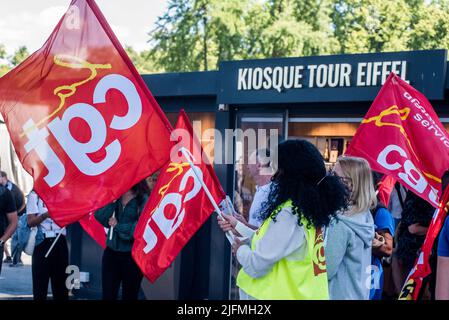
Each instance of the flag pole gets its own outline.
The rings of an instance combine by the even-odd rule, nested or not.
[[[208,188],[201,177],[200,178],[196,171],[195,167],[190,158],[189,155],[184,147],[181,147],[180,150],[184,156],[187,160],[195,176],[198,180],[202,186],[207,196],[211,202],[215,210],[220,217],[221,219],[225,220],[218,206]],[[231,231],[227,231],[229,232],[226,232],[226,237],[232,245],[234,241],[234,237]]]
[[[62,233],[65,228],[66,227],[62,228],[60,233],[57,236],[55,240],[52,244],[48,251],[47,252],[45,256],[45,258],[49,258],[48,257],[55,245],[58,240],[62,234]]]
[[[114,225],[113,227],[112,225],[110,229],[109,240],[112,241],[113,233],[114,229]],[[112,217],[115,218],[115,212],[114,210]]]

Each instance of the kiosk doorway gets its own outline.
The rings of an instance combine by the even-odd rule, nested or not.
[[[290,112],[286,110],[283,112],[258,112],[260,113],[237,112],[236,117],[235,128],[244,130],[253,129],[277,130],[279,142],[286,139],[304,139],[309,141],[319,149],[325,161],[328,170],[332,169],[338,157],[344,154],[362,119],[363,118],[338,118],[322,117],[312,118],[294,114],[289,117]],[[256,190],[256,184],[247,167],[248,158],[251,153],[247,144],[245,141],[236,141],[234,145],[235,155],[234,169],[233,198],[235,209],[247,219],[249,212]],[[231,255],[229,299],[234,300],[239,299],[238,289],[236,285],[236,279],[240,266],[236,258]],[[269,136],[268,132],[264,141],[257,141],[258,149],[270,147]]]

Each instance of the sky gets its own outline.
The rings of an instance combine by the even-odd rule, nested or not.
[[[30,53],[40,48],[49,36],[59,20],[68,8],[72,0],[0,0],[0,43],[5,46],[8,54],[12,54],[20,45],[26,45]],[[95,0],[123,46],[130,45],[139,51],[149,48],[148,41],[148,34],[153,28],[158,16],[163,15],[169,0]]]

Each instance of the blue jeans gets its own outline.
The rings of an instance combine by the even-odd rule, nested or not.
[[[3,247],[0,247],[0,274],[1,276],[2,265],[3,261],[4,249]]]
[[[11,242],[11,249],[12,263],[15,264],[21,262],[21,256],[23,249],[19,244],[18,241],[18,233],[17,231],[13,234]]]

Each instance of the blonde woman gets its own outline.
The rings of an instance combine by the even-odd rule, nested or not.
[[[374,224],[370,209],[376,206],[377,202],[369,164],[365,159],[353,157],[340,157],[337,162],[333,173],[341,178],[350,191],[350,204],[347,210],[338,214],[331,222],[326,230],[325,243],[325,253],[327,268],[330,300],[368,300],[371,286],[371,258],[372,242],[374,238]]]

